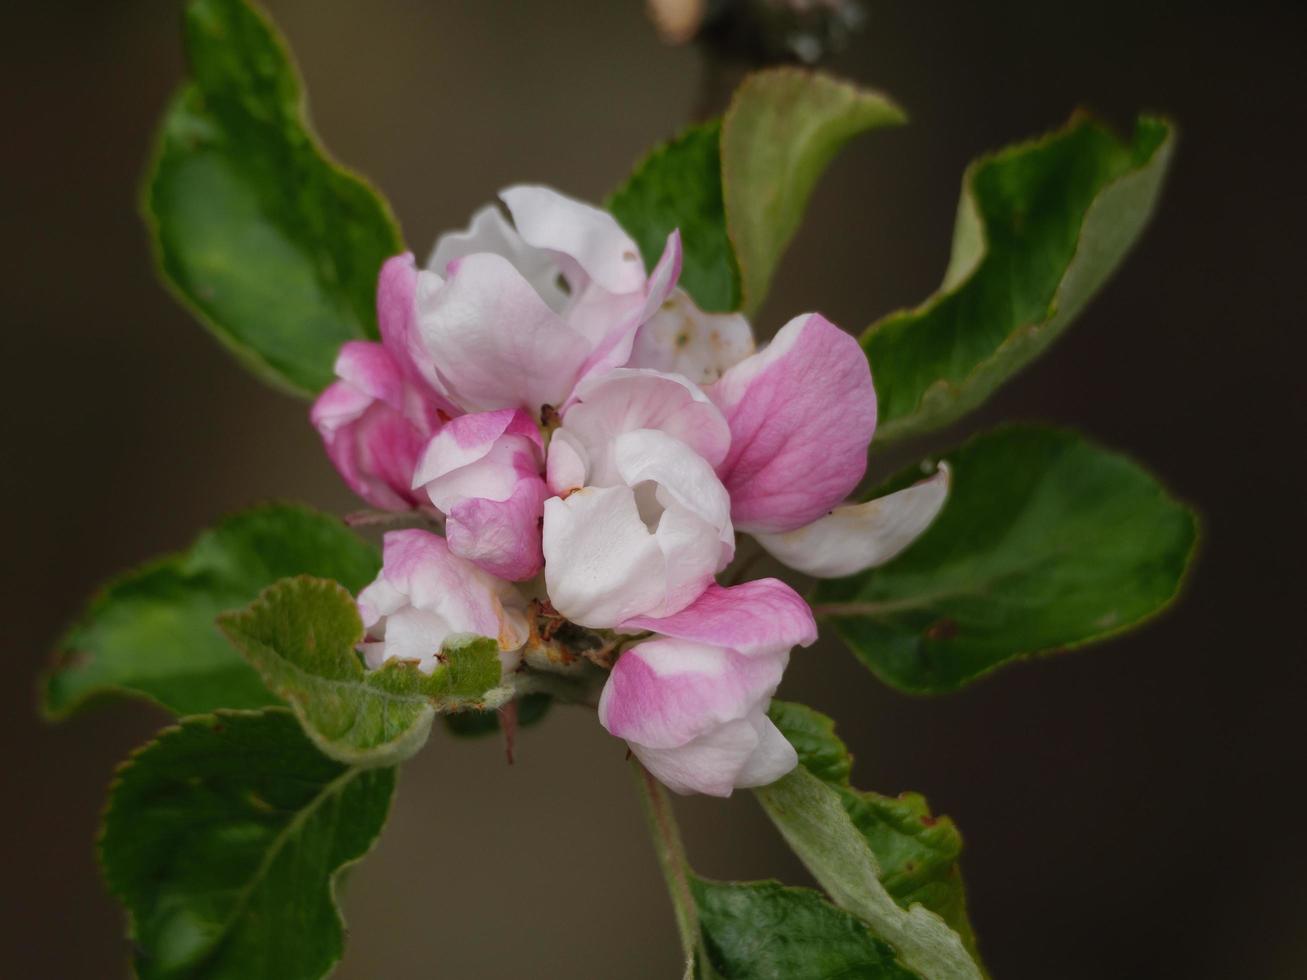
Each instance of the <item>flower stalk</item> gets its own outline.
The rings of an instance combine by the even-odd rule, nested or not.
[[[684,980],[692,980],[700,947],[698,915],[689,879],[689,864],[667,790],[638,760],[632,760],[633,770],[656,854],[672,903],[685,961]]]

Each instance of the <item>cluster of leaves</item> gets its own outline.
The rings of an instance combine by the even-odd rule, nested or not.
[[[494,640],[455,636],[430,676],[405,663],[368,673],[355,652],[363,630],[351,595],[377,574],[378,554],[333,518],[293,505],[267,505],[225,520],[189,548],[111,582],[66,636],[42,694],[51,718],[113,693],[147,698],[180,718],[123,766],[112,789],[100,849],[108,883],[127,908],[141,977],[320,978],[340,958],[344,933],[333,893],[340,870],[365,854],[385,822],[398,763],[423,745],[438,714],[462,735],[496,730],[496,708],[523,692],[501,687]],[[1195,519],[1138,466],[1067,431],[1020,425],[983,434],[949,454],[954,490],[937,522],[910,551],[884,568],[818,586],[813,601],[863,662],[887,683],[914,693],[952,691],[1010,660],[1097,640],[1153,616],[1175,596],[1195,542]],[[328,158],[308,127],[296,70],[269,22],[243,0],[191,0],[184,15],[191,76],[166,112],[143,203],[165,280],[218,338],[267,380],[302,395],[322,390],[341,342],[375,335],[373,297],[377,268],[403,244],[384,199]],[[939,291],[916,309],[892,314],[869,326],[861,341],[874,367],[882,415],[876,446],[934,431],[975,407],[1054,339],[1118,265],[1150,216],[1172,147],[1169,125],[1144,117],[1128,141],[1080,115],[1058,131],[979,160],[964,176],[952,258]],[[682,913],[699,976],[741,977],[982,977],[958,867],[960,836],[918,796],[885,797],[852,788],[850,758],[829,720],[802,706],[776,702],[771,716],[800,753],[801,767],[757,797],[827,895],[768,882],[731,884],[695,877],[680,854],[663,855],[690,898]],[[682,283],[704,309],[757,311],[824,167],[853,135],[905,120],[891,100],[819,74],[777,69],[747,79],[726,113],[655,150],[608,202],[650,260],[670,229],[680,227],[686,248]],[[520,724],[541,717],[549,698],[531,694],[517,701]],[[919,479],[920,465],[892,478],[876,495]]]

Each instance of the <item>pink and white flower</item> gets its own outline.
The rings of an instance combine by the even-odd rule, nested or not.
[[[390,659],[416,661],[423,672],[434,672],[443,643],[451,636],[466,634],[495,638],[499,643],[501,663],[506,673],[515,669],[520,659],[520,650],[527,638],[526,601],[514,586],[482,571],[477,566],[451,553],[443,538],[418,528],[386,533],[383,545],[383,566],[379,577],[358,595],[358,605],[367,636],[361,648],[368,666],[375,669]]]
[[[846,503],[862,479],[876,420],[875,393],[867,361],[856,340],[816,313],[795,318],[757,353],[748,322],[737,314],[706,314],[675,286],[682,256],[676,232],[648,276],[636,246],[609,214],[541,187],[519,186],[501,193],[512,221],[494,206],[478,212],[466,230],[441,237],[423,270],[407,254],[385,263],[378,292],[382,342],[346,344],[337,365],[339,380],[321,396],[312,414],[334,463],[350,485],[377,507],[399,510],[429,505],[443,515],[445,538],[414,530],[387,535],[384,572],[358,599],[370,634],[362,649],[371,667],[392,656],[418,660],[428,670],[446,635],[466,631],[498,638],[507,675],[517,670],[531,629],[526,594],[538,597],[536,608],[597,633],[608,650],[648,633],[619,655],[600,699],[600,721],[675,791],[719,794],[776,779],[795,765],[795,753],[765,715],[793,648],[816,640],[812,611],[791,588],[772,578],[722,588],[715,580],[735,556],[737,533],[749,533],[775,557],[810,576],[844,576],[889,560],[925,529],[945,502],[950,474],[944,467],[920,483],[877,500]]]
[[[607,731],[625,740],[638,759],[662,782],[675,791],[727,796],[736,788],[764,785],[786,774],[798,761],[793,749],[765,713],[786,666],[791,648],[813,644],[818,634],[810,609],[796,593],[778,580],[765,579],[726,589],[713,585],[686,611],[664,620],[641,620],[634,624],[662,632],[667,638],[640,643],[625,652],[616,664],[600,699],[599,718]]]
[[[538,574],[543,564],[539,528],[547,492],[541,475],[543,446],[539,427],[523,409],[509,409],[458,416],[445,425],[429,443],[412,476],[413,487],[423,489],[433,505],[447,516],[445,528],[450,550],[496,576],[513,581],[524,581]]]
[[[334,367],[339,380],[326,389],[312,407],[311,419],[324,441],[327,454],[348,485],[366,501],[383,510],[407,510],[422,503],[412,486],[412,472],[426,442],[457,409],[427,384],[413,359],[408,340],[415,312],[416,273],[410,256],[399,255],[387,261],[380,272],[377,307],[383,342],[352,341],[343,346]]]

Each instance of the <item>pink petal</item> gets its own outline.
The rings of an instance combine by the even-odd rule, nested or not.
[[[419,528],[388,532],[383,539],[383,567],[379,578],[358,595],[359,611],[373,641],[364,645],[372,666],[397,655],[409,660],[417,652],[428,668],[434,668],[434,659],[447,635],[464,633],[497,638],[507,667],[526,638],[525,600],[513,586],[486,573],[473,564],[451,553],[444,539]]]
[[[734,366],[708,392],[728,420],[733,437],[729,453],[718,472],[732,497],[732,517],[742,530],[771,533],[792,530],[814,521],[842,501],[858,483],[865,471],[867,450],[876,424],[875,394],[867,360],[856,340],[816,313],[791,320],[765,349]]]
[[[382,343],[394,358],[406,383],[406,414],[416,421],[421,417],[433,432],[440,416],[448,417],[459,413],[458,408],[441,394],[435,367],[418,331],[417,320],[417,294],[418,274],[412,253],[405,253],[388,259],[383,265],[378,280],[377,309]]]
[[[422,459],[412,479],[413,487],[421,486],[485,458],[504,436],[519,436],[531,442],[539,450],[543,445],[539,429],[529,414],[522,410],[509,408],[495,411],[462,415],[447,422],[427,446]]]
[[[732,650],[675,639],[659,639],[635,645],[620,656],[600,697],[599,720],[611,734],[649,748],[673,748],[684,745],[722,725],[747,717],[755,707],[766,702],[779,684],[788,656],[748,656]]]
[[[646,630],[679,639],[730,648],[747,655],[773,656],[787,652],[795,646],[810,646],[818,637],[814,616],[805,601],[786,584],[773,578],[752,581],[726,588],[713,583],[689,606],[679,612],[664,618],[636,617],[621,624],[623,630]]]
[[[549,306],[557,312],[567,304],[568,294],[558,285],[559,267],[550,252],[527,245],[496,205],[489,205],[476,212],[466,230],[443,234],[437,241],[426,267],[441,277],[447,275],[449,264],[469,255],[488,252],[504,257],[515,267]]]
[[[674,289],[680,274],[683,253],[679,230],[673,230],[668,236],[663,253],[641,294],[612,295],[591,289],[568,311],[568,323],[591,338],[594,349],[582,369],[582,377],[595,376],[627,363],[630,359],[639,328],[656,313]]]
[[[334,367],[336,376],[372,399],[384,402],[397,410],[403,411],[404,403],[404,374],[401,366],[389,349],[381,344],[367,341],[349,341],[343,345],[337,357]]]
[[[558,317],[505,258],[487,253],[471,255],[450,265],[450,278],[442,284],[429,272],[418,295],[418,326],[426,349],[434,362],[442,389],[464,410],[476,412],[521,406],[536,417],[544,404],[560,406],[573,387],[589,351],[589,344]]]
[[[728,798],[734,789],[765,785],[775,781],[793,769],[798,761],[794,748],[759,707],[747,717],[722,725],[682,746],[669,749],[658,749],[630,743],[631,750],[650,772],[673,791],[683,794],[699,793]]]
[[[810,524],[782,534],[758,534],[757,539],[772,555],[791,567],[815,577],[830,578],[846,576],[887,563],[909,546],[931,523],[944,505],[949,490],[949,469],[942,463],[934,475],[909,487],[867,502],[841,506]]]
[[[410,490],[411,477],[425,434],[400,412],[398,405],[402,406],[404,387],[400,370],[387,350],[377,343],[353,342],[344,345],[336,367],[344,377],[327,388],[314,403],[309,417],[322,438],[329,459],[351,489],[370,504],[385,510],[406,510],[416,505],[420,498]]]
[[[614,479],[614,447],[618,436],[640,429],[658,430],[681,441],[715,468],[725,459],[730,446],[731,434],[725,418],[699,387],[678,375],[663,374],[653,370],[619,369],[585,379],[577,386],[573,404],[564,412],[562,429],[583,448],[591,469],[587,482],[591,485],[606,485]]]
[[[525,581],[537,575],[543,566],[541,527],[544,501],[549,494],[541,477],[535,476],[520,480],[511,496],[505,500],[470,498],[456,503],[448,513],[446,532],[451,551],[499,578],[511,581]]]

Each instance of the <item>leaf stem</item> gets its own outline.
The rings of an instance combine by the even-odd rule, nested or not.
[[[697,908],[690,886],[688,862],[667,791],[638,761],[634,759],[633,768],[656,853],[671,899],[686,964],[684,978],[690,980],[694,977],[699,935]]]

